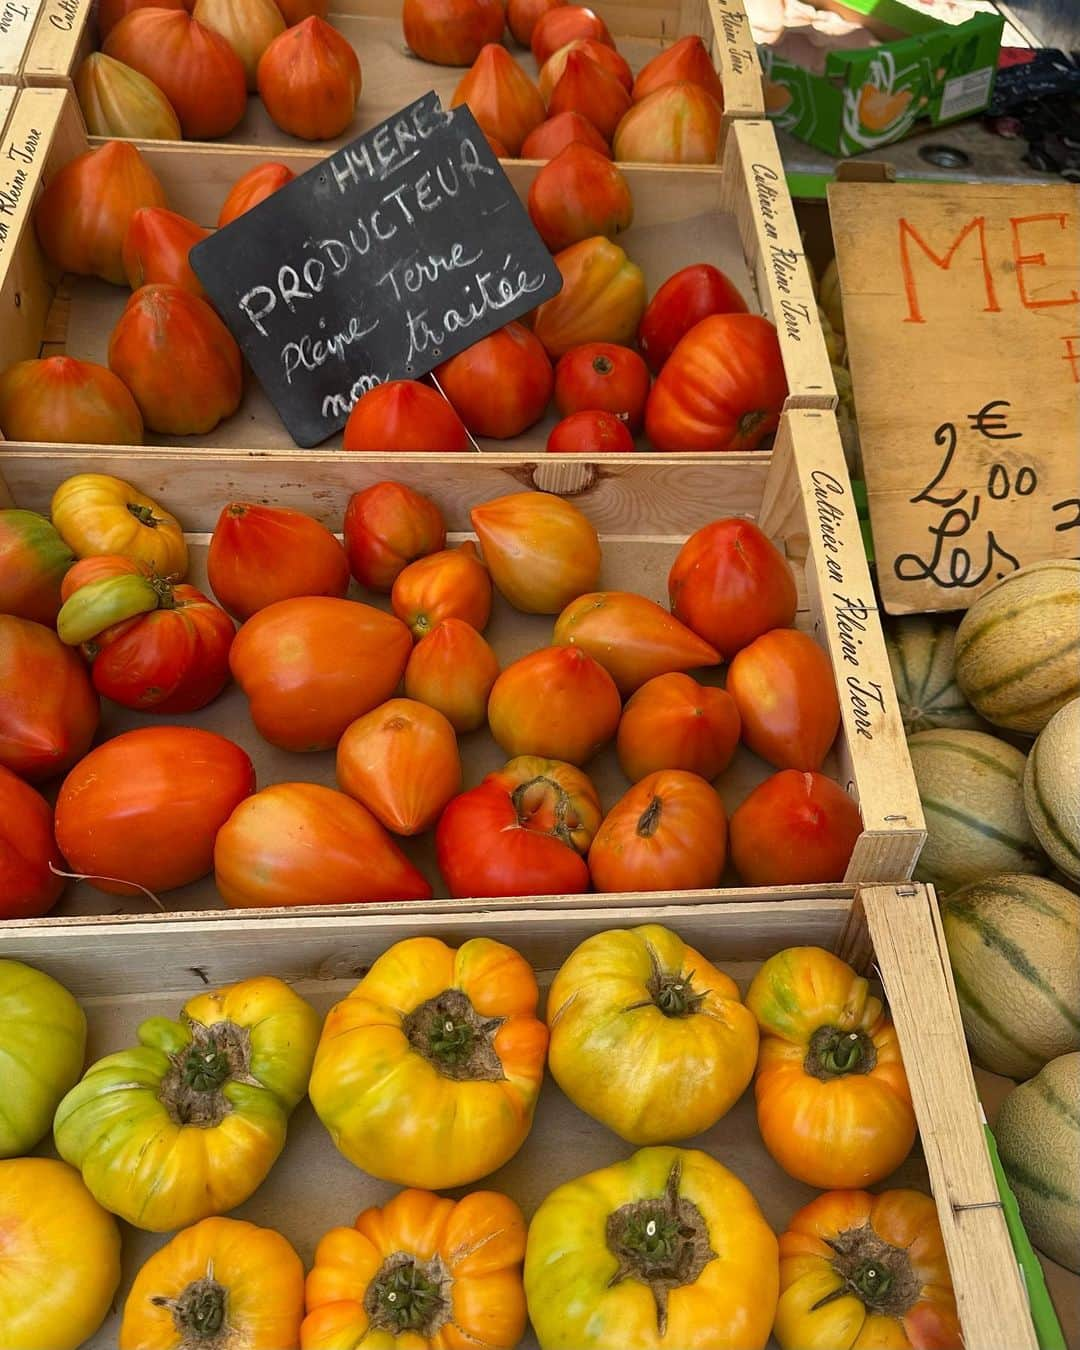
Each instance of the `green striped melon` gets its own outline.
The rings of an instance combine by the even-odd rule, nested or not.
[[[1027,1232],[1035,1246],[1060,1264],[1080,1274],[1080,1052],[1056,1057],[1030,1081],[1015,1087],[1003,1101],[994,1129],[1002,1164],[1016,1197]]]
[[[1030,734],[1038,733],[1060,707],[1080,693],[1080,560],[1036,562],[1006,576],[976,600],[958,627],[955,656],[957,681],[966,698],[980,714],[995,725]]]
[[[908,747],[929,834],[914,875],[918,880],[932,882],[945,893],[996,872],[1046,873],[1049,866],[1027,818],[1023,796],[1024,753],[996,737],[979,731],[938,729],[916,733],[908,739]]]
[[[886,631],[885,641],[906,734],[942,727],[953,729],[976,729],[985,725],[963,696],[955,679],[954,662],[955,624],[924,616],[910,616],[893,620]]]
[[[941,903],[941,916],[965,1032],[974,1060],[987,1070],[1015,1078],[1029,1078],[1052,1059],[1080,1048],[1080,897],[1047,879],[1023,874],[1006,874],[990,877],[953,893]]]
[[[1024,777],[1024,798],[1029,820],[1041,845],[1055,866],[1068,877],[1080,883],[1080,698],[1075,698],[1056,712],[1039,735],[1029,756]]]

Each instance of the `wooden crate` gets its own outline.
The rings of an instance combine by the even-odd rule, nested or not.
[[[150,923],[43,926],[21,921],[0,928],[0,955],[26,961],[60,979],[88,1008],[91,1059],[132,1042],[138,1021],[154,1013],[174,1016],[184,999],[210,987],[270,972],[291,982],[322,1011],[343,996],[382,951],[405,936],[432,935],[456,944],[478,934],[509,942],[540,972],[542,986],[575,946],[593,933],[646,921],[666,924],[746,986],[758,962],[784,947],[813,944],[834,950],[867,973],[879,974],[897,1028],[920,1130],[921,1148],[883,1185],[912,1185],[934,1194],[956,1293],[966,1350],[1035,1350],[1036,1342],[987,1156],[957,1006],[946,981],[947,959],[932,891],[911,886],[865,888],[855,897],[779,903],[760,901],[722,906],[624,908],[454,915],[331,915],[257,923],[241,916],[212,924],[196,918],[170,922],[166,932]],[[340,1156],[306,1102],[296,1112],[283,1158],[253,1198],[236,1211],[237,1216],[282,1230],[309,1265],[319,1236],[331,1226],[350,1223],[361,1207],[384,1202],[396,1189],[364,1175]],[[519,1154],[484,1184],[507,1192],[531,1215],[544,1195],[569,1178],[627,1156],[632,1148],[572,1106],[549,1079],[544,1085],[533,1130]],[[721,1122],[688,1145],[705,1148],[749,1184],[776,1232],[815,1193],[778,1169],[760,1143],[749,1090]],[[130,1230],[125,1232],[121,1305],[136,1269],[166,1238]],[[87,1346],[99,1350],[116,1344],[117,1314]],[[536,1350],[528,1335],[523,1350]]]
[[[0,88],[18,86],[22,81],[22,71],[44,0],[0,0]],[[0,129],[2,126],[2,104],[0,104]]]

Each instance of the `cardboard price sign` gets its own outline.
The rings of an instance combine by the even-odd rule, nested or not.
[[[243,350],[294,439],[301,446],[317,445],[342,427],[359,396],[381,382],[420,376],[558,293],[562,283],[558,269],[467,107],[445,111],[433,91],[328,158],[192,249],[190,263]]]
[[[1080,555],[1080,189],[1068,186],[936,185],[841,182],[830,186],[829,198],[881,594],[886,611],[902,613],[966,608],[1002,576],[1032,561]]]

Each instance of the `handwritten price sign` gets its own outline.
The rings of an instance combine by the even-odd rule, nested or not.
[[[833,184],[829,193],[881,595],[889,613],[963,609],[1000,577],[1034,560],[1080,554],[1080,188],[1065,186],[932,185],[849,183]]]

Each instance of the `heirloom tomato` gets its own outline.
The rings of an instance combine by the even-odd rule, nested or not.
[[[623,249],[601,235],[580,241],[556,254],[554,261],[562,277],[562,289],[557,295],[541,304],[535,314],[534,333],[552,358],[557,359],[573,348],[592,342],[627,344],[633,341],[646,301],[644,276],[640,268],[628,258]]]
[[[580,142],[611,159],[611,153],[609,145],[592,124],[579,113],[570,111],[558,114],[547,119],[529,134],[522,146],[520,158],[547,160],[552,158],[569,145]]]
[[[406,565],[418,558],[441,550],[445,545],[445,525],[439,508],[428,498],[401,483],[383,481],[355,494],[349,500],[344,521],[345,545],[353,575],[358,582],[370,590],[389,593],[396,578]]]
[[[581,893],[588,887],[588,870],[583,858],[601,821],[600,801],[590,779],[576,766],[536,756],[518,756],[500,770],[487,776],[482,784],[454,799],[444,812],[436,832],[436,851],[439,868],[453,898]]]
[[[58,1102],[82,1075],[87,1033],[85,1013],[68,990],[45,973],[16,961],[0,959],[0,1078],[3,1084],[4,1104],[0,1119],[0,1159],[27,1154],[49,1133]]]
[[[526,613],[558,614],[572,599],[595,588],[600,576],[601,552],[596,529],[584,514],[570,502],[552,493],[535,491],[510,494],[484,502],[470,510],[470,517],[496,588],[513,607]]]
[[[506,22],[515,41],[521,46],[526,48],[530,46],[532,33],[536,23],[543,14],[559,5],[565,4],[567,0],[508,0],[506,8]]]
[[[384,1207],[364,1210],[351,1228],[333,1228],[319,1242],[307,1284],[307,1315],[300,1334],[304,1350],[356,1350],[382,1344],[429,1350],[453,1345],[481,1350],[515,1350],[525,1332],[526,1313],[521,1274],[526,1232],[524,1219],[516,1204],[503,1193],[476,1191],[457,1201],[419,1190],[399,1191]]]
[[[575,1105],[632,1144],[648,1144],[687,1138],[710,1128],[732,1107],[752,1080],[759,1036],[754,1016],[741,1003],[736,983],[666,928],[653,924],[629,930],[612,930],[589,937],[575,949],[559,969],[548,994],[549,1066],[557,1083]]]
[[[704,319],[714,314],[747,313],[747,305],[731,281],[717,267],[703,263],[685,267],[667,279],[649,301],[638,330],[638,344],[654,375],[659,372],[683,336]]]
[[[719,664],[720,657],[715,649],[654,602],[634,593],[610,591],[585,594],[572,601],[556,619],[553,635],[554,644],[579,647],[606,668],[624,698],[655,677],[661,674]]]
[[[744,884],[768,886],[822,883],[844,880],[853,849],[863,829],[858,805],[837,783],[821,774],[788,769],[772,775],[751,792],[734,812],[730,823],[732,863]]]
[[[138,1027],[138,1046],[108,1055],[91,1066],[59,1105],[53,1128],[59,1155],[82,1170],[84,1182],[100,1204],[138,1228],[160,1233],[180,1228],[243,1203],[260,1186],[285,1144],[288,1118],[305,1093],[321,1022],[316,1010],[279,979],[265,975],[191,997],[175,1020],[153,1016]]]
[[[916,1123],[896,1032],[880,1000],[870,994],[868,982],[832,953],[813,947],[796,947],[772,955],[754,976],[745,1001],[757,1019],[762,1036],[755,1088],[758,1124],[766,1148],[783,1169],[800,1181],[819,1188],[852,1188],[876,1183],[894,1171],[906,1158],[915,1139]]]
[[[407,625],[415,638],[421,639],[446,618],[460,618],[482,632],[489,622],[492,600],[491,578],[472,541],[466,540],[458,546],[425,556],[407,565],[395,579],[391,592],[391,605],[398,618]]]
[[[276,783],[241,802],[218,832],[214,844],[215,884],[228,906],[242,908],[430,899],[432,890],[420,872],[410,863],[368,809],[345,794],[315,783]]]
[[[333,748],[348,724],[392,696],[403,674],[412,643],[408,628],[397,618],[362,603],[327,596],[282,600],[259,611],[240,628],[230,652],[231,672],[248,697],[252,719],[261,735],[273,745],[292,751],[313,751]]]
[[[566,417],[578,411],[601,410],[615,415],[634,433],[641,427],[650,381],[649,372],[642,358],[628,347],[607,343],[588,343],[569,351],[559,359],[555,369],[554,399],[560,415]]]
[[[0,614],[0,764],[29,782],[39,782],[66,771],[87,752],[98,725],[100,704],[80,656],[65,646],[50,628],[21,618]]]
[[[794,1215],[779,1240],[780,1292],[774,1333],[782,1350],[804,1350],[808,1346],[826,1345],[847,1350],[962,1350],[963,1342],[949,1267],[933,1198],[914,1190],[891,1190],[875,1195],[863,1191],[837,1190],[816,1197]]]
[[[56,804],[56,839],[72,870],[86,876],[97,890],[125,896],[142,887],[157,893],[189,884],[211,871],[215,836],[239,802],[256,789],[252,761],[240,747],[213,732],[185,726],[153,726],[126,732],[94,748],[65,778]]]
[[[610,139],[632,106],[628,89],[618,75],[583,50],[571,48],[562,60],[562,68],[552,88],[548,102],[549,114],[556,116],[564,112],[578,112],[594,125],[603,137]],[[549,61],[554,62],[560,58],[557,52]]]
[[[776,628],[762,635],[736,653],[728,672],[726,688],[737,704],[741,720],[743,741],[754,752],[779,769],[819,770],[840,728],[840,709],[831,662],[822,647],[809,635],[791,628]]]
[[[546,445],[546,452],[554,454],[579,453],[632,453],[635,448],[633,438],[626,425],[613,414],[603,411],[581,411],[564,418],[551,430]]]
[[[798,604],[794,577],[784,556],[752,521],[734,517],[711,522],[690,536],[680,550],[668,576],[668,591],[672,614],[715,647],[727,661],[741,649],[768,630],[792,625]]]
[[[660,52],[641,68],[633,82],[633,97],[635,104],[663,85],[685,82],[698,85],[711,95],[722,110],[724,106],[723,86],[702,39],[695,33],[682,38]]]
[[[190,266],[188,256],[191,248],[209,236],[210,231],[175,213],[160,207],[143,207],[134,213],[123,243],[122,258],[128,283],[133,291],[152,283],[171,283],[194,294],[205,299],[205,290]]]
[[[121,555],[146,564],[162,576],[182,581],[188,566],[188,555],[182,527],[175,518],[127,482],[109,475],[85,473],[66,479],[54,492],[51,505],[52,521],[59,533],[78,558],[100,555]]]
[[[240,1220],[211,1216],[180,1232],[142,1264],[125,1302],[118,1344],[120,1350],[179,1350],[202,1345],[208,1350],[223,1350],[230,1342],[247,1350],[285,1350],[298,1345],[304,1310],[304,1267],[293,1248],[280,1233]]]
[[[144,433],[142,417],[130,391],[116,375],[105,367],[63,355],[14,363],[0,375],[0,432],[9,440],[85,444],[142,445]]]
[[[590,38],[578,38],[558,49],[543,65],[539,73],[538,86],[546,104],[549,100],[552,92],[566,68],[568,58],[573,51],[588,57],[618,79],[628,93],[633,85],[633,74],[625,58],[613,47]]]
[[[437,368],[436,375],[444,393],[467,427],[474,435],[499,439],[513,438],[542,418],[551,395],[554,377],[550,361],[540,341],[520,323],[512,322],[458,354]]]
[[[257,76],[258,91],[269,116],[281,130],[307,141],[327,140],[342,134],[352,122],[362,83],[360,62],[350,42],[322,18],[312,14],[273,39],[259,58]]]
[[[63,577],[75,560],[73,553],[47,518],[34,512],[12,508],[0,510],[0,612],[50,626],[54,623],[61,604],[60,587]]]
[[[590,8],[579,6],[561,5],[551,8],[539,16],[533,26],[530,41],[530,46],[538,67],[542,67],[556,52],[572,42],[582,39],[590,39],[609,46],[615,46],[605,22]]]
[[[618,729],[616,747],[621,770],[632,783],[662,769],[678,769],[692,772],[711,782],[728,766],[738,746],[740,727],[739,710],[730,695],[722,689],[703,686],[686,674],[674,672],[655,677],[640,687],[625,705]]]
[[[478,729],[486,723],[488,697],[500,669],[498,659],[487,641],[469,624],[459,618],[449,618],[440,622],[416,644],[409,658],[404,677],[405,695],[441,712],[458,734]]]
[[[542,1350],[731,1350],[763,1350],[769,1339],[777,1298],[777,1243],[749,1189],[731,1172],[704,1152],[666,1147],[641,1148],[629,1158],[562,1184],[542,1202],[529,1227],[524,1274],[528,1311]]]
[[[265,162],[250,170],[234,183],[221,208],[217,223],[219,229],[229,224],[265,200],[294,179],[295,175],[287,166],[276,162]]]
[[[715,888],[722,874],[726,856],[727,821],[722,801],[710,784],[696,774],[674,769],[655,772],[635,783],[607,814],[589,851],[589,868],[594,886],[600,892],[684,890]]]
[[[606,670],[586,652],[574,646],[553,646],[530,653],[505,668],[494,682],[488,704],[488,722],[494,740],[510,755],[540,755],[580,765],[591,759],[615,734],[621,712],[621,702],[616,685]]]
[[[64,880],[54,869],[63,869],[64,862],[55,843],[52,808],[41,795],[10,770],[0,765],[0,919],[39,917],[53,907],[63,890]],[[0,1114],[0,1157],[4,1156],[3,1118]],[[0,1036],[0,1063],[3,1058],[4,1039]],[[2,983],[0,979],[0,1000],[2,996]],[[6,1081],[0,1072],[0,1081]]]
[[[95,13],[99,40],[103,41],[114,26],[130,12],[136,9],[151,7],[151,0],[99,0]],[[194,3],[186,3],[186,0],[153,0],[153,7],[172,9],[186,9],[190,12]],[[168,139],[180,139],[180,132],[178,127],[176,135]]]
[[[467,105],[482,131],[498,140],[512,156],[518,155],[525,139],[545,118],[544,102],[535,84],[504,47],[497,42],[489,42],[482,47],[469,70],[457,85],[450,103],[451,108]]]
[[[286,26],[280,11],[273,0],[197,0],[191,14],[200,23],[224,36],[243,64],[247,90],[252,93],[257,90],[257,71],[260,58],[276,37],[282,33]]]
[[[718,158],[722,120],[722,107],[712,95],[695,83],[666,83],[632,104],[614,132],[613,145],[615,159],[624,161],[675,164],[715,164]]]
[[[573,142],[547,163],[537,174],[530,188],[527,202],[530,220],[553,253],[594,235],[613,236],[629,227],[633,218],[633,203],[629,186],[620,169],[607,156],[579,142]]]
[[[402,23],[405,41],[411,50],[423,60],[446,66],[470,66],[484,46],[501,40],[505,19],[503,0],[403,0]]]
[[[121,1276],[119,1228],[112,1216],[98,1205],[74,1169],[52,1158],[29,1157],[0,1161],[0,1231],[3,1235],[4,1278],[0,1288],[0,1318],[4,1350],[76,1350],[95,1335],[108,1313]]]
[[[328,0],[276,0],[277,6],[281,12],[287,26],[293,26],[301,22],[306,18],[312,15],[326,19],[328,11]]]
[[[452,453],[468,451],[473,447],[463,423],[450,402],[438,390],[414,380],[397,380],[378,385],[363,394],[352,409],[344,430],[343,449],[347,451],[368,451],[384,453],[427,451]]]
[[[179,119],[163,93],[145,76],[102,52],[94,51],[84,59],[75,76],[75,91],[90,135],[106,138],[127,138],[141,140],[180,140],[182,135]],[[185,7],[182,0],[172,0],[163,7],[179,9]],[[98,11],[99,30],[104,6],[100,5]]]
[[[349,583],[349,563],[343,547],[326,527],[301,511],[246,502],[231,502],[223,508],[211,539],[207,559],[207,574],[210,586],[220,603],[242,622],[269,605],[285,599],[314,596],[345,597]]]
[[[381,1180],[438,1190],[468,1184],[504,1165],[518,1150],[528,1135],[544,1072],[548,1030],[536,1016],[538,989],[533,971],[517,952],[488,938],[473,938],[456,950],[429,936],[400,941],[380,956],[354,990],[327,1015],[308,1089],[315,1109],[339,1150],[356,1165]]]

